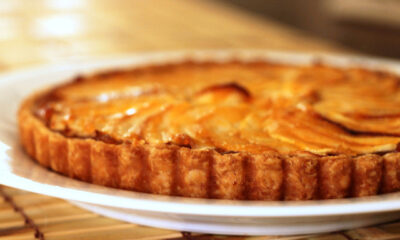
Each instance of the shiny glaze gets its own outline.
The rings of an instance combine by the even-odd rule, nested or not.
[[[271,150],[283,153],[299,150],[304,150],[323,155],[343,153],[353,154],[394,151],[400,141],[400,94],[398,77],[391,74],[360,69],[339,69],[320,65],[310,66],[290,66],[259,62],[247,63],[234,62],[221,64],[213,63],[194,63],[188,62],[174,65],[146,67],[130,71],[105,74],[89,77],[55,88],[47,96],[53,97],[40,99],[37,103],[35,111],[52,130],[60,132],[67,136],[95,138],[99,140],[112,139],[115,143],[128,142],[134,143],[139,141],[151,144],[176,144],[192,148],[215,148],[223,151],[230,151],[258,153]]]

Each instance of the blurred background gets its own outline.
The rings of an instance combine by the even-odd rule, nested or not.
[[[398,58],[400,57],[400,1],[396,0],[286,0],[276,1],[250,0],[246,1],[234,0],[225,2],[234,4],[239,7],[268,18],[276,20],[289,26],[301,29],[311,35],[331,40],[342,45],[360,52],[377,55]]]
[[[374,55],[400,59],[400,1],[396,0],[216,0],[193,0],[189,1],[179,0],[0,0],[0,71],[23,67],[31,65],[77,59],[163,50],[241,48],[293,51],[349,53]]]

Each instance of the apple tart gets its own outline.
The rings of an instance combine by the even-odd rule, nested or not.
[[[264,61],[199,62],[185,61],[179,63],[143,66],[121,71],[112,71],[76,78],[71,81],[32,95],[23,102],[18,113],[21,142],[27,153],[40,164],[66,176],[95,184],[140,192],[167,195],[202,198],[255,200],[295,200],[332,199],[376,195],[400,190],[400,154],[397,149],[400,138],[400,78],[392,73],[358,68],[341,68],[317,64],[302,66],[282,64]]]

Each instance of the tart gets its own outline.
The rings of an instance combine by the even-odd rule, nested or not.
[[[397,150],[400,139],[400,78],[392,73],[358,68],[341,68],[317,64],[301,66],[261,61],[201,62],[185,61],[171,64],[143,66],[121,71],[112,71],[76,78],[69,82],[35,94],[26,99],[21,106],[18,115],[21,142],[27,153],[40,164],[66,176],[95,184],[140,192],[167,195],[202,198],[255,200],[297,200],[332,199],[367,196],[400,191],[400,154]]]

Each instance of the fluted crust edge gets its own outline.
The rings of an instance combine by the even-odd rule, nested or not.
[[[23,103],[18,113],[20,138],[25,151],[40,164],[64,175],[87,182],[117,188],[148,193],[188,197],[224,199],[259,200],[293,200],[334,199],[367,196],[400,191],[400,153],[395,152],[382,155],[368,154],[354,157],[345,155],[331,156],[319,156],[305,152],[296,152],[285,155],[270,151],[261,154],[239,153],[230,153],[222,154],[213,149],[193,149],[167,144],[154,145],[125,143],[119,144],[112,144],[93,139],[71,138],[50,130],[45,124],[32,113],[32,106],[36,97],[32,96]]]

